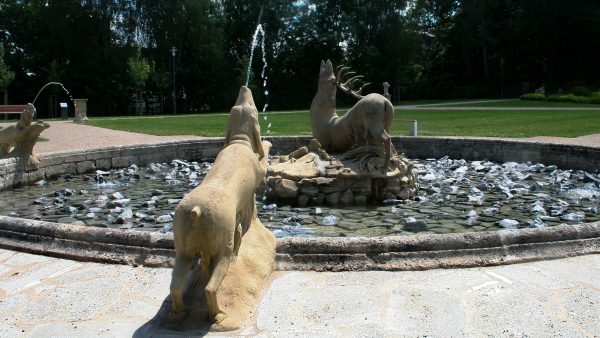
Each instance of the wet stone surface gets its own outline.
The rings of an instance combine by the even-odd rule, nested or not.
[[[471,161],[443,159],[413,160],[419,175],[420,189],[414,201],[385,200],[382,205],[336,208],[322,206],[306,208],[284,205],[258,197],[257,208],[261,220],[277,237],[296,236],[368,236],[409,235],[415,233],[447,233],[542,227],[598,221],[600,201],[600,176],[596,173],[590,173],[577,170],[563,170],[539,164],[509,162],[501,164],[485,161]],[[54,181],[40,181],[33,185],[0,192],[0,214],[24,218],[108,228],[130,229],[140,231],[171,231],[173,212],[182,197],[199,184],[211,165],[211,161],[191,162],[176,160],[170,163],[157,163],[144,167],[133,166],[117,170],[95,172],[78,176],[66,175]]]

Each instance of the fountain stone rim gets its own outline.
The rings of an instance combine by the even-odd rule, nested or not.
[[[368,237],[350,237],[278,238],[277,243],[277,269],[282,270],[305,270],[328,271],[355,270],[419,270],[435,268],[468,267],[507,264],[596,253],[600,253],[600,222],[535,229],[502,230],[494,232],[480,232],[445,234],[419,234],[408,236]],[[96,228],[0,216],[0,247],[7,249],[85,261],[163,267],[173,266],[175,256],[172,234]],[[177,158],[198,158],[215,157],[223,145],[223,138],[207,138],[202,140],[161,142],[153,144],[127,145],[85,150],[53,152],[40,155],[40,169],[32,172],[16,171],[17,161],[0,160],[0,189],[23,183],[30,183],[66,172],[77,174],[91,170],[168,161]],[[410,158],[438,158],[444,156],[474,160],[486,159],[501,162],[523,162],[528,157],[530,161],[556,165],[561,168],[588,170],[600,167],[600,147],[487,138],[429,137],[394,137],[394,143],[399,152],[404,152]],[[288,153],[307,143],[310,136],[269,137],[274,146],[272,153]]]

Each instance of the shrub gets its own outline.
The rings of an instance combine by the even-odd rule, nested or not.
[[[596,104],[600,104],[600,95],[594,95],[589,98],[589,103]]]
[[[588,97],[592,95],[592,91],[590,88],[583,86],[576,86],[572,88],[572,93],[577,96],[583,96]]]
[[[545,99],[545,95],[544,94],[536,93],[529,93],[521,95],[521,100],[528,100],[541,101]]]
[[[590,98],[571,94],[562,95],[556,94],[554,95],[550,95],[546,97],[546,101],[561,102],[583,103],[590,103]]]
[[[549,95],[545,96],[544,94],[536,93],[529,93],[521,95],[521,100],[525,100],[542,101],[542,100],[554,102],[567,102],[585,104],[600,104],[600,92],[593,92],[585,87],[573,87],[576,88],[584,88],[588,90],[588,95],[584,96],[572,93],[566,94],[557,94]]]

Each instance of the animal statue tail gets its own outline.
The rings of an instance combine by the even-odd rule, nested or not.
[[[201,214],[201,208],[197,205],[195,206],[194,206],[190,213],[190,220],[192,224],[200,224],[196,221],[200,218]]]

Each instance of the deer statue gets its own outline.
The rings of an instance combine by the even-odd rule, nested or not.
[[[335,75],[331,61],[321,62],[318,89],[310,107],[312,131],[313,135],[326,151],[331,153],[347,151],[357,146],[369,146],[383,147],[385,154],[383,171],[387,170],[392,154],[392,145],[389,130],[393,120],[394,112],[391,102],[380,94],[370,94],[362,97],[361,92],[365,85],[356,91],[351,89],[352,84],[361,78],[361,76],[355,76],[343,83],[342,76],[350,74],[345,67],[339,67]],[[338,88],[344,92],[360,99],[343,117],[336,114],[336,92]]]

